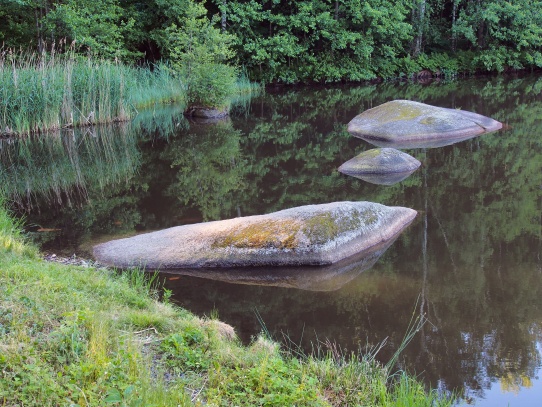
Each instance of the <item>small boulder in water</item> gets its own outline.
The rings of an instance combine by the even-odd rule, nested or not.
[[[201,106],[191,106],[185,110],[184,114],[189,117],[205,119],[210,119],[219,120],[229,115],[229,108],[217,108]]]
[[[408,154],[392,148],[378,148],[365,151],[340,166],[338,170],[343,173],[349,175],[378,174],[403,173],[411,173],[417,169],[421,164],[418,160]]]
[[[385,185],[392,185],[405,179],[417,169],[421,164],[417,159],[401,151],[391,148],[378,148],[365,151],[362,153],[341,165],[337,170],[341,173],[355,177],[371,183]]]

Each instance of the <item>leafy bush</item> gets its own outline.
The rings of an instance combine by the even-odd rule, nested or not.
[[[187,100],[189,105],[198,105],[208,107],[222,108],[227,106],[229,97],[235,92],[236,86],[236,69],[228,65],[215,63],[210,63],[206,64],[198,64],[189,79],[188,83]]]
[[[234,36],[224,33],[214,27],[216,19],[209,20],[206,16],[206,9],[201,3],[188,2],[184,16],[179,17],[179,26],[172,24],[167,30],[171,62],[173,69],[179,73],[186,83],[188,88],[188,104],[192,106],[197,105],[202,105],[206,107],[222,108],[227,106],[229,97],[234,93],[238,69],[226,63],[235,55],[230,46]]]

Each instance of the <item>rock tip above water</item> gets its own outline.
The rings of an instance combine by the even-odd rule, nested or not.
[[[411,173],[420,167],[420,161],[406,153],[393,148],[378,148],[365,151],[342,164],[338,169],[339,172],[349,175],[380,174],[407,173]]]

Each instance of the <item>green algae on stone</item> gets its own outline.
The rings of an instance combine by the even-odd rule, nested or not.
[[[420,120],[421,125],[422,124],[427,125],[435,124],[437,121],[438,120],[434,117],[426,117]]]
[[[296,247],[296,236],[300,228],[300,223],[292,220],[279,220],[260,223],[246,225],[233,230],[229,233],[216,239],[211,246],[214,248],[224,248],[228,247],[243,248],[259,248],[292,249]]]
[[[502,128],[502,123],[476,113],[454,109],[438,107],[406,100],[394,100],[365,111],[352,119],[348,125],[348,131],[355,136],[366,140],[378,146],[406,148],[437,147],[450,144],[488,132],[496,131]]]
[[[340,216],[330,211],[321,212],[302,221],[290,220],[278,220],[246,225],[235,229],[229,233],[216,239],[212,244],[213,248],[273,249],[287,249],[294,250],[306,246],[306,239],[313,245],[323,245],[337,238],[340,234],[360,228],[364,224],[368,225],[378,220],[376,215],[373,211],[367,210],[363,212],[357,211]]]
[[[376,149],[371,149],[366,151],[362,153],[365,157],[370,158],[375,158],[381,155],[382,153],[382,148],[374,148]]]
[[[384,123],[393,122],[413,120],[419,117],[424,113],[421,106],[413,105],[404,106],[402,109],[398,109],[396,105],[392,103],[386,103],[382,105],[377,111],[373,112],[378,119],[380,123]]]
[[[340,231],[340,229],[335,217],[329,212],[323,212],[310,218],[305,221],[305,225],[302,230],[303,232],[308,238],[311,244],[323,244],[337,237]]]
[[[362,225],[369,226],[377,221],[377,214],[371,210],[360,211],[356,210],[344,215],[338,216],[330,212],[324,212],[316,215],[306,220],[304,228],[302,230],[309,240],[312,245],[323,245],[337,238],[339,234],[359,229]]]

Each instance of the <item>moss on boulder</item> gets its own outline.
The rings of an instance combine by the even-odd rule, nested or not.
[[[369,202],[337,202],[328,204],[301,206],[265,215],[253,216],[182,226],[103,243],[94,247],[94,255],[99,262],[116,267],[141,266],[154,269],[202,268],[274,266],[329,265],[390,239],[410,223],[416,215],[416,210],[400,207],[391,207]]]
[[[407,100],[394,100],[363,112],[350,121],[348,125],[348,131],[355,136],[366,140],[378,146],[383,146],[399,148],[438,147],[450,144],[485,133],[502,129],[502,123],[487,117],[471,112],[433,106]]]

